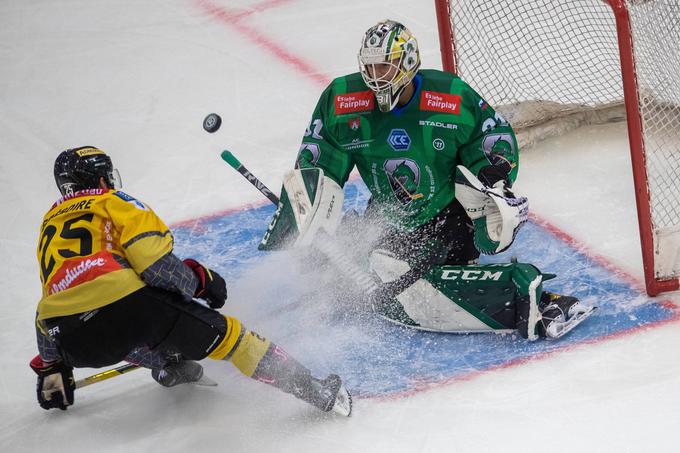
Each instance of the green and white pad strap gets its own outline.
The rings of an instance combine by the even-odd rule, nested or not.
[[[474,239],[475,245],[481,253],[492,255],[506,250],[512,243],[519,229],[528,220],[528,201],[526,197],[516,197],[505,188],[505,181],[500,181],[493,187],[487,187],[467,168],[459,165],[456,172],[455,183],[456,197],[466,211],[475,226]]]
[[[277,210],[259,247],[260,250],[272,250],[290,247],[299,247],[311,244],[316,236],[322,232],[332,236],[335,232],[341,219],[344,193],[341,187],[333,180],[325,176],[323,170],[318,168],[307,168],[288,171],[284,176],[282,192]]]

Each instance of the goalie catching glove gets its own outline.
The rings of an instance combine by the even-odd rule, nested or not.
[[[491,255],[499,253],[507,249],[512,243],[519,229],[528,220],[528,201],[526,197],[517,197],[508,190],[504,180],[500,180],[491,187],[485,185],[467,168],[459,165],[457,168],[455,182],[456,197],[474,224],[474,242],[477,249],[482,253]]]
[[[48,410],[54,408],[58,408],[62,410],[66,410],[68,406],[73,404],[74,398],[75,382],[73,376],[72,368],[67,366],[61,362],[44,363],[39,354],[30,361],[30,366],[38,376],[37,383],[37,398],[40,406],[44,409]]]
[[[216,309],[220,308],[225,304],[227,297],[227,291],[226,284],[223,278],[216,272],[207,268],[195,260],[191,259],[186,259],[182,262],[191,268],[197,277],[199,282],[194,294],[194,297],[200,298],[205,300],[211,308]]]

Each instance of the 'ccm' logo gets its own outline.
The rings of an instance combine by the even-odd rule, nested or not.
[[[410,146],[411,140],[407,133],[404,129],[392,129],[387,139],[388,144],[396,151],[407,151]]]
[[[447,269],[442,271],[441,280],[456,280],[460,278],[462,280],[476,280],[481,281],[490,280],[499,281],[504,272],[500,271],[494,272],[486,270],[482,271],[478,270],[466,269],[462,270],[458,269]]]

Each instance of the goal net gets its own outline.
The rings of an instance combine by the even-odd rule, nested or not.
[[[517,133],[520,146],[526,146],[550,136],[562,134],[581,125],[615,121],[627,121],[647,291],[651,295],[677,289],[680,275],[680,51],[680,0],[435,0],[444,69],[459,74],[463,79],[473,83],[477,91],[511,122]]]

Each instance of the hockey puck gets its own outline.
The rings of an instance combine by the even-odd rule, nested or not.
[[[203,122],[203,127],[207,132],[212,133],[216,132],[220,128],[222,120],[219,115],[215,113],[211,113],[206,116]]]

